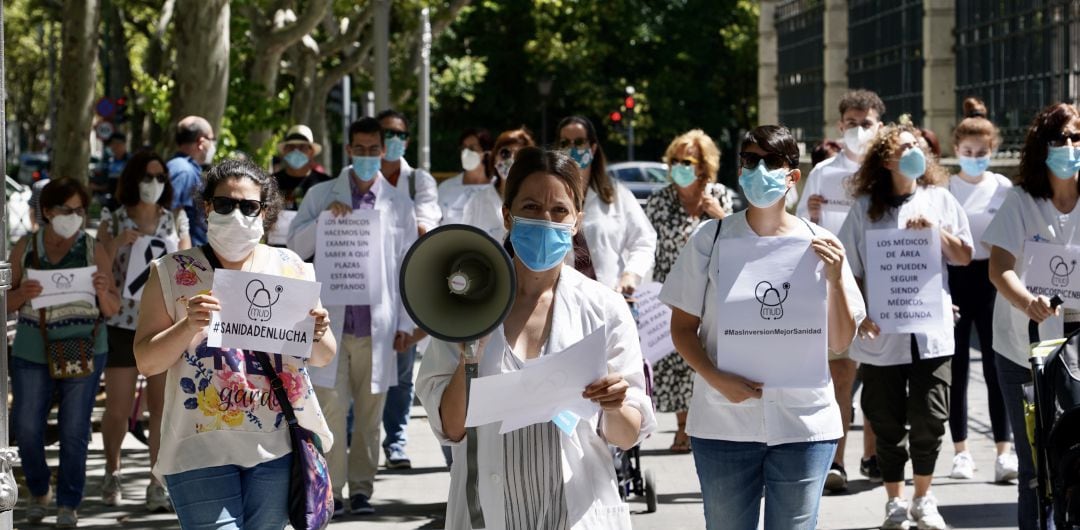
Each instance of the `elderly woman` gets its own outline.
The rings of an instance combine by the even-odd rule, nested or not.
[[[628,505],[622,502],[617,489],[609,445],[631,448],[653,430],[656,421],[645,388],[642,358],[635,324],[624,299],[611,289],[587,278],[562,261],[571,248],[571,235],[580,229],[584,196],[573,160],[561,153],[528,148],[520,150],[506,180],[503,216],[518,283],[516,299],[504,323],[480,343],[479,371],[481,377],[521,370],[528,362],[566,349],[598,330],[603,330],[608,373],[581,390],[582,396],[600,405],[600,413],[581,419],[572,430],[560,430],[551,420],[500,434],[499,423],[478,426],[479,501],[488,527],[512,529],[559,528],[590,529],[631,529]],[[466,362],[457,345],[434,340],[422,363],[416,387],[436,436],[455,450],[445,526],[449,529],[471,528],[464,484],[466,478],[465,437],[466,398],[464,368]]]
[[[315,320],[314,343],[309,360],[266,351],[274,366],[262,366],[253,351],[209,346],[207,341],[211,312],[220,311],[223,303],[246,303],[238,293],[212,293],[215,269],[240,270],[314,281],[314,270],[291,250],[260,245],[266,228],[272,226],[282,202],[274,179],[248,161],[229,160],[209,170],[205,190],[205,209],[208,213],[208,244],[171,254],[154,261],[144,291],[133,347],[139,370],[147,376],[167,375],[159,454],[153,473],[166,482],[182,529],[222,528],[281,529],[287,522],[292,451],[287,422],[281,420],[281,408],[273,397],[266,369],[276,370],[287,387],[288,397],[301,425],[319,436],[325,450],[334,442],[308,376],[308,365],[326,366],[337,351],[326,309],[316,306],[309,310]],[[240,394],[253,399],[231,399]]]
[[[664,283],[680,251],[701,223],[710,219],[723,219],[732,209],[734,193],[730,189],[715,181],[721,155],[713,140],[700,129],[695,129],[678,136],[669,145],[664,157],[672,183],[654,193],[645,205],[645,213],[657,234],[653,280]],[[658,362],[654,369],[654,400],[659,412],[676,412],[677,429],[670,451],[677,453],[690,453],[690,441],[685,431],[686,415],[693,387],[693,372],[679,354],[673,352]]]

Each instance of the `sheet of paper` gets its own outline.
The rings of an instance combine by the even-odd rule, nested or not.
[[[382,259],[382,239],[379,212],[375,210],[354,210],[349,214],[337,218],[325,210],[318,218],[316,241],[315,266],[317,279],[322,283],[322,301],[326,306],[345,305],[367,305],[381,297]]]
[[[304,358],[310,357],[314,334],[314,318],[308,312],[318,304],[319,283],[273,275],[219,269],[214,273],[213,292],[230,294],[220,297],[222,310],[212,314],[207,340],[208,346],[262,351]]]
[[[267,243],[271,245],[283,246],[287,244],[287,237],[292,220],[296,217],[298,211],[288,210],[283,210],[278,213],[277,219],[267,236]]]
[[[136,240],[132,245],[129,262],[124,281],[123,297],[137,300],[141,299],[142,292],[150,273],[150,263],[154,260],[173,252],[177,251],[177,244],[174,240],[144,235]]]
[[[867,231],[867,247],[866,286],[868,294],[868,315],[881,329],[882,333],[915,333],[935,330],[952,321],[951,311],[945,311],[943,288],[940,237],[935,229],[883,229]]]
[[[472,381],[466,420],[466,427],[474,427],[502,421],[500,432],[504,433],[534,424],[550,421],[563,411],[568,411],[582,418],[590,418],[599,411],[598,405],[580,396],[587,386],[607,373],[607,353],[605,347],[606,328],[602,327],[563,351],[547,355],[527,363],[521,370],[478,378]]]
[[[31,308],[35,310],[73,302],[82,301],[92,304],[96,304],[96,293],[93,287],[92,275],[98,270],[95,266],[90,267],[46,270],[27,269],[28,279],[36,280],[42,284],[42,291],[40,295],[31,300]]]
[[[638,330],[643,355],[648,362],[654,366],[659,360],[675,351],[674,345],[671,337],[671,308],[657,298],[663,285],[658,282],[650,282],[640,286],[634,291],[638,312]]]
[[[1035,296],[1045,296],[1049,299],[1058,294],[1064,301],[1065,308],[1080,309],[1080,274],[1075,274],[1080,263],[1080,247],[1028,241],[1023,244],[1025,265],[1022,280],[1028,291]]]

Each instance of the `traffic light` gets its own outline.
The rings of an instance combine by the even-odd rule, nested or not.
[[[610,120],[612,121],[614,125],[620,125],[622,120],[622,114],[618,111],[613,111],[609,116]]]
[[[635,106],[635,101],[633,95],[627,95],[624,101],[625,108],[629,111],[633,110]]]
[[[127,109],[126,104],[127,102],[126,97],[121,97],[116,99],[116,111],[113,117],[113,122],[117,124],[121,124],[126,122],[128,118],[127,113]]]

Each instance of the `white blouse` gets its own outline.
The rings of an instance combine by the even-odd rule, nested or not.
[[[588,245],[597,280],[613,290],[617,287],[621,276],[624,272],[631,272],[643,279],[650,273],[654,263],[657,238],[655,230],[631,191],[620,183],[613,182],[615,189],[615,200],[610,204],[604,202],[591,188],[587,190],[584,210],[583,229],[585,238]]]

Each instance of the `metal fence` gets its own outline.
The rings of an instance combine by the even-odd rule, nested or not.
[[[849,0],[848,47],[848,78],[850,87],[870,89],[878,93],[887,107],[886,119],[891,121],[905,113],[910,114],[915,123],[921,123],[923,116],[923,0]]]
[[[1000,128],[1003,138],[1003,149],[1012,150],[1019,149],[1032,119],[1039,110],[1049,104],[1062,101],[1075,101],[1080,77],[1080,2],[1069,0],[965,0],[956,4],[956,92],[958,113],[962,113],[962,100],[969,96],[979,97],[986,103],[991,119]]]
[[[823,66],[823,52],[824,2],[820,0],[787,0],[777,4],[775,18],[777,41],[778,78],[777,83],[780,122],[789,128],[800,142],[816,142],[822,138],[824,77]]]

